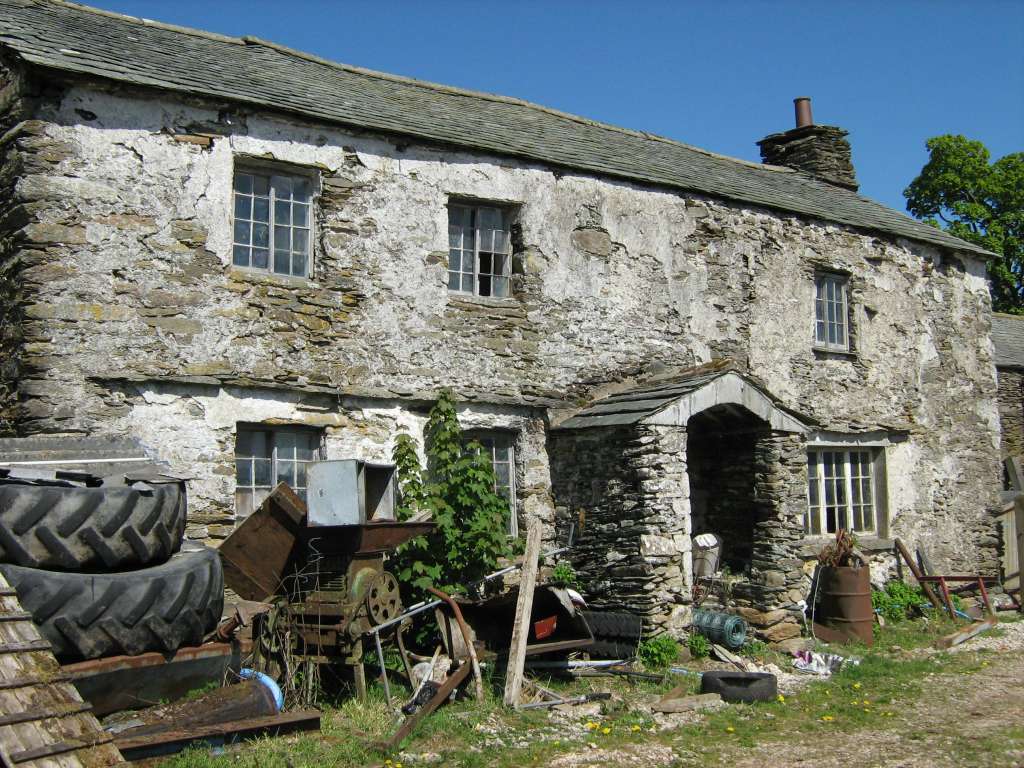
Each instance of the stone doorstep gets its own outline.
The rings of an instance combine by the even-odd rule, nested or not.
[[[663,697],[651,703],[650,707],[653,712],[668,714],[676,714],[685,712],[718,709],[725,705],[719,693],[700,694],[669,698]]]

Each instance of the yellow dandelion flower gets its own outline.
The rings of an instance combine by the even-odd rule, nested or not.
[[[863,707],[863,712],[868,713],[870,712],[870,709],[865,707],[864,709]]]
[[[820,718],[820,719],[825,722],[832,722],[834,719],[834,717],[830,715],[825,715]]]
[[[631,728],[631,731],[635,733],[635,732],[639,732],[642,728],[638,725],[634,724]]]
[[[586,723],[585,727],[589,730],[594,730],[598,728],[598,724],[592,721],[590,721]]]
[[[858,690],[861,688],[861,684],[858,682],[857,682],[853,684],[853,688]]]
[[[611,728],[609,727],[605,727],[601,729],[602,734],[607,735],[611,733]]]
[[[781,703],[785,703],[785,696],[781,693],[777,695],[777,701]]]
[[[735,731],[734,727],[730,726],[727,726],[725,730],[729,733],[733,733]]]

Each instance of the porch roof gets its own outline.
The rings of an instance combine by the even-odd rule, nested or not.
[[[807,433],[809,420],[783,407],[758,384],[749,377],[734,370],[717,370],[708,372],[705,366],[690,374],[669,380],[637,387],[597,400],[559,425],[558,429],[579,429],[630,425],[640,423],[685,426],[692,415],[717,406],[739,406],[766,422],[775,430],[788,432]]]

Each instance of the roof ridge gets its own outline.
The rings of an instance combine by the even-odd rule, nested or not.
[[[244,45],[244,39],[199,29],[117,12],[66,0],[27,0],[27,2],[38,5],[52,5],[63,6],[99,15],[145,25],[151,27],[166,29],[170,31],[187,34],[198,37],[237,44]]]
[[[517,97],[474,90],[366,68],[337,61],[251,35],[236,37],[115,12],[65,0],[28,0],[38,4],[60,5],[121,20],[199,37],[246,46],[259,45],[286,55],[355,74],[460,96],[522,106],[581,124],[680,147],[714,158],[769,172],[798,173],[793,168],[760,163],[719,153],[648,131],[621,126],[568,112]]]

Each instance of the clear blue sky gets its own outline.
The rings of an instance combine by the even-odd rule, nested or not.
[[[759,161],[756,139],[793,126],[793,97],[812,96],[815,122],[848,128],[862,193],[903,211],[902,191],[926,161],[925,139],[944,133],[960,133],[986,143],[994,158],[1024,150],[1024,0],[755,1],[531,0],[314,1],[210,0],[93,0],[90,4],[114,11],[236,36],[252,35],[348,64],[483,91],[513,96],[606,122],[654,133],[727,155]]]

